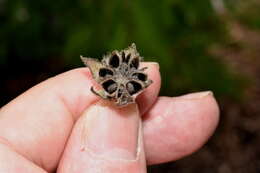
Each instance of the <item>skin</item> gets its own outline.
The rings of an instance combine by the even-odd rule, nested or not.
[[[145,90],[137,99],[138,105],[132,104],[126,107],[118,109],[113,104],[101,100],[90,91],[90,86],[95,85],[88,68],[75,69],[53,77],[33,87],[0,109],[0,172],[13,173],[44,173],[49,172],[68,173],[123,172],[146,172],[146,165],[173,161],[188,155],[199,149],[213,133],[218,123],[219,117],[219,108],[211,92],[201,92],[178,97],[158,97],[160,86],[160,78],[159,67],[157,63],[143,63],[142,66],[148,66],[147,73],[154,83]]]

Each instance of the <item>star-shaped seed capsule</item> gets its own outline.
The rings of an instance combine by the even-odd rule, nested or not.
[[[104,56],[100,63],[97,59],[81,57],[82,60],[87,67],[89,67],[93,77],[98,84],[100,84],[102,89],[96,90],[91,86],[91,91],[95,94],[105,99],[113,100],[119,106],[123,106],[135,102],[135,97],[139,94],[152,83],[152,80],[148,79],[148,75],[144,72],[147,67],[139,68],[141,63],[142,59],[137,51],[135,44],[134,43],[126,49],[119,51],[115,50],[108,54]]]

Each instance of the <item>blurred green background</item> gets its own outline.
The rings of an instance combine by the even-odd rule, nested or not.
[[[208,90],[213,91],[221,107],[221,121],[216,133],[202,149],[191,156],[175,162],[149,167],[149,172],[158,173],[178,172],[183,173],[198,172],[245,173],[255,173],[260,172],[260,139],[259,135],[260,121],[259,115],[260,111],[260,62],[259,58],[260,48],[260,0],[163,0],[159,1],[151,0],[112,0],[108,1],[102,0],[86,0],[62,1],[40,0],[36,1],[26,0],[0,0],[0,107],[32,86],[52,76],[73,68],[83,66],[78,55],[100,58],[107,51],[124,48],[134,42],[142,56],[148,61],[159,61],[162,78],[162,84],[161,95],[175,96],[189,92]]]

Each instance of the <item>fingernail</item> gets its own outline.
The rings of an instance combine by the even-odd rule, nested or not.
[[[145,63],[143,63],[145,67],[146,65],[144,64],[150,65],[152,65],[155,66],[159,71],[160,67],[159,63],[155,62],[144,62]]]
[[[204,91],[202,92],[198,92],[185,95],[179,97],[186,99],[199,99],[209,96],[213,96],[213,92],[211,91]]]
[[[150,63],[152,65],[154,65],[158,70],[160,67],[159,63],[155,62],[147,62]]]
[[[107,101],[102,101],[90,107],[84,114],[86,117],[84,121],[85,128],[83,128],[83,144],[87,151],[91,152],[97,156],[107,159],[118,159],[131,160],[136,159],[137,155],[137,151],[139,134],[139,113],[136,104],[132,104],[122,108],[120,108]]]

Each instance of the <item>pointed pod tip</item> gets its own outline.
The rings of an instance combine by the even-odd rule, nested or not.
[[[136,49],[136,44],[134,43],[132,43],[131,46],[133,49]]]
[[[80,59],[85,63],[87,59],[88,58],[81,56],[83,55],[80,55]]]
[[[80,55],[80,57],[83,63],[88,67],[89,67],[89,65],[93,64],[95,61],[95,63],[99,61],[97,60],[92,58],[84,57]]]

